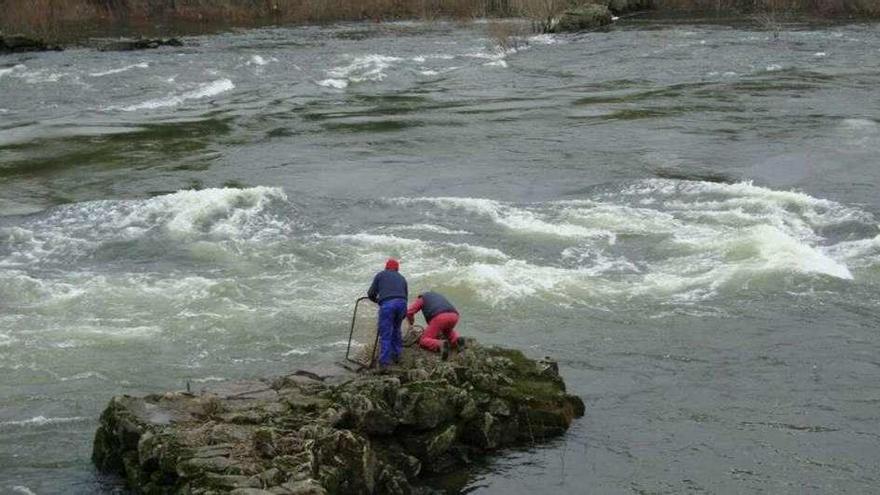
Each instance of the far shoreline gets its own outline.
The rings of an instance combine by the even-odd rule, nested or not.
[[[6,7],[7,13],[0,21],[0,38],[21,35],[53,47],[90,47],[95,39],[143,39],[198,36],[241,30],[322,26],[344,23],[391,24],[403,22],[437,22],[502,24],[521,24],[527,27],[516,32],[490,33],[493,37],[545,32],[550,20],[579,5],[598,4],[606,6],[619,25],[695,23],[718,24],[750,24],[761,30],[777,30],[783,25],[802,24],[819,26],[880,22],[880,4],[871,7],[859,0],[777,0],[774,5],[787,4],[783,7],[743,9],[734,7],[704,8],[704,0],[434,0],[430,9],[425,1],[386,2],[381,0],[365,5],[354,0],[337,0],[332,8],[320,8],[295,0],[279,0],[258,6],[241,7],[228,0],[210,0],[198,6],[187,6],[190,0],[178,0],[169,8],[152,6],[151,0],[123,0],[113,3],[114,8],[100,6],[97,0],[40,0],[51,4],[60,3],[46,12],[39,9],[26,10],[16,0],[0,0],[0,7]],[[734,5],[740,0],[724,0]]]

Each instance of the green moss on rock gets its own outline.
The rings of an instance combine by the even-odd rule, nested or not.
[[[100,470],[121,473],[135,493],[348,494],[411,494],[422,476],[444,472],[465,464],[469,458],[507,446],[532,443],[564,433],[575,418],[584,414],[583,401],[567,393],[555,362],[531,360],[516,350],[480,346],[476,343],[442,363],[435,354],[407,348],[403,365],[387,374],[365,373],[325,380],[312,374],[296,374],[266,382],[233,382],[202,394],[170,393],[137,398],[124,396],[113,398],[102,415],[94,443],[93,461]]]
[[[607,6],[598,4],[587,4],[563,12],[554,26],[554,32],[568,32],[579,31],[598,28],[612,23],[612,16],[611,12]]]

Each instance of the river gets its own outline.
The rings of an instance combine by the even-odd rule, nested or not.
[[[785,26],[778,38],[748,26],[683,23],[622,25],[608,32],[521,37],[509,51],[495,49],[484,22],[363,24],[250,30],[189,38],[185,47],[136,52],[102,52],[84,49],[0,57],[0,493],[114,493],[119,482],[96,475],[89,459],[97,417],[113,394],[142,394],[227,379],[267,376],[339,358],[344,353],[351,307],[389,255],[398,256],[413,293],[431,287],[447,294],[462,310],[462,334],[558,359],[571,392],[583,397],[588,411],[565,438],[544,446],[508,452],[443,485],[471,493],[872,493],[880,489],[880,157],[880,29],[877,25]]]

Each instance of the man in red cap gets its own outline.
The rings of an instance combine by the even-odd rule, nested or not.
[[[428,325],[425,329],[419,341],[421,347],[436,352],[441,352],[441,357],[444,361],[449,357],[450,345],[459,348],[463,346],[465,342],[454,329],[459,319],[459,314],[455,307],[442,295],[436,292],[428,291],[419,295],[416,300],[407,310],[406,317],[410,326],[414,323],[414,314],[421,311]],[[441,335],[445,336],[446,340],[439,340]]]
[[[381,367],[386,367],[399,360],[402,353],[402,347],[401,324],[406,314],[407,306],[408,288],[406,279],[398,272],[399,264],[397,260],[390,258],[386,261],[385,270],[376,274],[367,293],[370,300],[379,304],[378,327],[380,346],[379,363]]]

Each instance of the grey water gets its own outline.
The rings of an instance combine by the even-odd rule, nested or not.
[[[497,50],[485,23],[363,24],[251,30],[188,38],[186,47],[114,54],[84,49],[0,58],[0,493],[114,493],[120,481],[96,474],[88,461],[99,411],[114,394],[142,394],[229,379],[267,376],[338,359],[344,350],[349,312],[387,256],[397,256],[414,292],[432,287],[445,293],[461,308],[463,335],[557,359],[571,392],[583,397],[588,412],[565,437],[546,445],[508,451],[444,483],[450,493],[876,493],[880,488],[880,193],[880,29],[877,25],[785,26],[779,36],[749,27],[685,23],[620,25],[607,32],[546,36],[521,35],[510,51]]]

